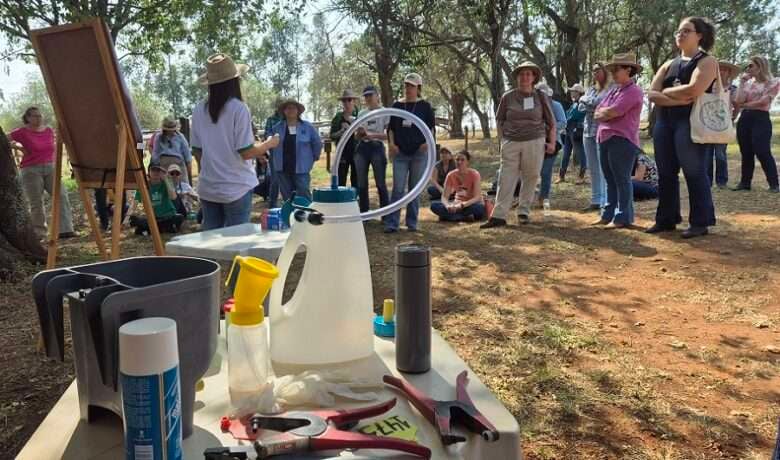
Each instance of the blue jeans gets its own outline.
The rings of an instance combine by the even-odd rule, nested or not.
[[[274,208],[278,207],[279,186],[278,177],[278,173],[274,169],[272,159],[271,160],[272,155],[270,155],[268,165],[270,180],[269,186],[269,190],[268,203],[270,208]]]
[[[436,186],[432,185],[430,185],[427,189],[428,194],[431,201],[440,200],[441,198],[441,193]]]
[[[275,173],[283,201],[289,200],[294,192],[296,196],[302,196],[311,201],[312,197],[310,189],[310,173],[292,174],[277,171]]]
[[[632,182],[633,186],[633,190],[634,200],[637,201],[656,199],[658,196],[658,188],[650,183],[633,179]]]
[[[549,155],[545,154],[540,174],[541,180],[540,179],[539,196],[542,199],[548,199],[550,196],[553,170],[557,155],[558,154]]]
[[[373,170],[374,178],[379,197],[380,207],[384,207],[389,203],[389,199],[385,176],[386,175],[387,159],[385,155],[385,150],[383,142],[374,141],[370,142],[360,142],[354,157],[354,163],[356,168],[359,205],[361,213],[369,210],[369,190],[368,177],[369,165]]]
[[[435,201],[431,203],[431,211],[438,216],[444,221],[457,222],[463,221],[469,216],[473,216],[474,220],[480,220],[484,218],[486,211],[484,203],[480,202],[475,203],[457,212],[450,212],[441,201]]]
[[[249,190],[243,197],[229,203],[217,203],[201,199],[201,208],[203,211],[203,222],[200,229],[203,231],[248,223],[251,215],[253,190]]]
[[[414,187],[422,178],[424,172],[426,161],[426,157],[424,153],[418,151],[410,154],[400,151],[393,159],[393,184],[391,202],[397,202],[402,198],[406,191]],[[407,206],[405,219],[407,228],[414,230],[417,226],[419,206],[419,196],[413,199]],[[400,225],[400,209],[388,215],[385,221],[385,228],[397,230]]]
[[[575,141],[568,130],[564,140],[563,152],[559,174],[560,178],[565,178],[572,153],[573,152],[575,156],[575,161],[579,163],[581,177],[587,167],[587,162],[583,147],[583,140]]]
[[[601,167],[605,177],[607,192],[607,200],[601,215],[602,220],[610,221],[619,224],[632,224],[634,220],[632,170],[640,149],[625,138],[616,135],[599,144],[601,156]]]
[[[692,227],[704,227],[715,225],[716,221],[714,207],[706,164],[707,162],[706,145],[692,143],[690,131],[690,123],[688,118],[667,120],[663,117],[659,117],[654,128],[653,140],[659,179],[658,189],[659,201],[656,216],[656,224],[663,227],[672,227],[681,222],[679,173],[681,168],[687,184],[690,210],[689,222]]]
[[[587,158],[587,164],[591,166],[589,168],[591,183],[591,204],[603,207],[606,202],[606,185],[603,172],[601,168],[601,164],[598,144],[595,137],[583,137],[583,145],[585,154]]]
[[[713,183],[713,179],[718,186],[725,186],[728,182],[728,170],[726,144],[712,144],[707,146],[707,172],[711,186]]]

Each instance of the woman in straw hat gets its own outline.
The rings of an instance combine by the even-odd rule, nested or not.
[[[240,80],[248,71],[246,64],[235,64],[228,55],[218,53],[209,57],[206,64],[207,72],[200,76],[199,83],[208,86],[208,99],[197,104],[192,113],[191,137],[193,153],[199,161],[201,168],[199,176],[198,190],[204,215],[202,229],[207,230],[250,222],[253,190],[258,184],[253,161],[280,143],[278,137],[272,137],[263,142],[256,142],[253,134],[250,111],[242,99]]]
[[[183,173],[183,180],[189,184],[192,176],[192,157],[189,145],[186,139],[179,131],[180,128],[178,120],[171,116],[168,116],[163,119],[160,133],[156,136],[152,153],[152,162],[159,163],[166,171],[170,165],[174,164],[178,165]]]
[[[707,146],[707,170],[710,186],[715,183],[719,189],[723,189],[727,188],[728,178],[727,144],[713,144]],[[724,90],[728,92],[730,96],[732,119],[737,115],[734,109],[734,105],[736,93],[736,87],[732,83],[733,79],[737,77],[739,73],[739,67],[731,63],[724,61],[718,61],[720,75]]]
[[[690,17],[682,20],[675,35],[676,44],[681,53],[678,57],[663,64],[654,77],[648,98],[659,107],[653,134],[654,147],[659,177],[659,202],[654,225],[647,229],[648,233],[674,231],[677,224],[681,223],[679,171],[683,172],[687,184],[690,205],[689,226],[682,234],[683,239],[707,235],[708,227],[716,224],[714,206],[706,168],[706,145],[692,143],[690,117],[694,100],[705,92],[710,90],[717,76],[718,66],[717,60],[706,52],[715,44],[715,29],[711,22],[701,17]]]
[[[521,187],[519,195],[518,216],[519,223],[526,224],[530,222],[530,212],[536,186],[539,180],[545,154],[555,153],[556,135],[556,122],[550,106],[549,97],[533,87],[540,81],[541,69],[531,62],[524,62],[513,70],[512,75],[517,84],[516,88],[505,93],[500,101],[496,116],[498,133],[501,144],[500,174],[495,206],[489,220],[481,228],[492,228],[506,225],[506,216],[511,206],[516,185],[521,179]]]
[[[736,106],[741,112],[737,127],[737,137],[742,158],[741,178],[740,182],[734,190],[750,190],[755,166],[755,161],[754,157],[758,157],[769,185],[769,191],[775,193],[780,192],[777,167],[771,152],[772,124],[769,115],[770,106],[780,90],[780,78],[773,78],[767,59],[760,56],[755,56],[750,59],[745,72],[740,78],[740,84],[736,96]]]
[[[602,63],[598,62],[592,67],[591,75],[593,80],[592,86],[587,89],[585,95],[579,99],[579,108],[586,113],[583,125],[583,145],[591,181],[591,195],[590,204],[583,209],[584,212],[600,211],[606,202],[606,185],[600,163],[600,157],[596,138],[598,123],[594,118],[595,110],[611,88],[611,84],[609,80],[609,74]]]
[[[622,228],[631,226],[634,220],[632,172],[640,148],[639,135],[639,123],[644,97],[642,89],[635,83],[634,78],[642,69],[633,53],[617,54],[605,67],[611,75],[615,85],[597,107],[594,113],[594,118],[599,124],[597,131],[597,140],[599,144],[601,167],[606,183],[607,199],[599,220],[593,225],[603,225],[607,228]]]
[[[310,188],[310,172],[314,164],[319,158],[322,147],[321,138],[316,128],[310,123],[301,119],[301,115],[305,110],[305,106],[293,99],[286,99],[279,105],[279,111],[285,118],[272,129],[273,134],[280,139],[279,145],[272,150],[272,162],[283,200],[290,200],[293,194],[312,200]]]

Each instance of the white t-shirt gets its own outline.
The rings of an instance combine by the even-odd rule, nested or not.
[[[390,122],[390,116],[380,116],[363,123],[361,123],[361,127],[365,128],[366,132],[370,134],[384,134]],[[364,109],[359,112],[358,117],[362,116],[370,111],[375,110],[382,108],[383,107],[378,107],[375,109]]]
[[[254,140],[249,109],[243,102],[237,99],[231,99],[225,104],[216,125],[212,120],[207,110],[205,101],[198,104],[193,111],[191,126],[191,147],[202,150],[201,168],[198,185],[198,194],[204,200],[219,203],[228,203],[238,200],[258,185],[253,160],[243,160],[238,151],[253,146]]]

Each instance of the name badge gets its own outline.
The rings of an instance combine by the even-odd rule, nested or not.
[[[410,120],[404,119],[402,122],[402,126],[407,128],[412,126],[412,121]]]
[[[297,131],[297,126],[288,126],[288,130],[290,135],[296,135]]]
[[[532,97],[525,97],[523,100],[523,110],[532,110],[534,107],[534,98]]]

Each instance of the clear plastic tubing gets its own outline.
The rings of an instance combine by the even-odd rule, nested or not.
[[[323,216],[323,223],[339,223],[356,222],[378,218],[401,209],[422,193],[426,186],[436,162],[436,142],[432,132],[422,120],[411,112],[395,108],[382,108],[371,111],[356,119],[342,136],[336,148],[336,153],[331,166],[332,176],[332,183],[338,184],[338,165],[347,142],[360,126],[369,120],[384,116],[392,116],[410,120],[422,133],[427,143],[427,161],[425,170],[419,182],[405,195],[398,201],[381,208],[354,215],[339,215],[333,216],[327,215]]]

